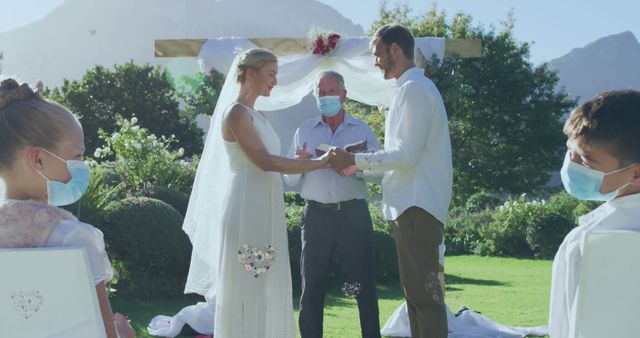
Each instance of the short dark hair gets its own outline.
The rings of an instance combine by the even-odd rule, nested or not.
[[[633,90],[607,91],[584,103],[574,110],[564,125],[564,133],[571,139],[581,138],[588,144],[596,142],[602,145],[624,165],[635,163],[640,163],[640,92]]]
[[[392,43],[396,43],[401,49],[406,58],[413,60],[414,58],[414,39],[410,31],[401,25],[396,23],[391,24],[387,24],[379,28],[375,33],[372,40],[372,45],[375,45],[379,40],[386,46],[390,46]]]

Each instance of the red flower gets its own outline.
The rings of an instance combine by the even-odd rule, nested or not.
[[[336,33],[328,33],[327,35],[319,34],[313,39],[312,48],[312,53],[317,54],[324,55],[334,50],[338,46],[339,38],[340,40],[340,35]],[[324,42],[326,37],[326,43]]]

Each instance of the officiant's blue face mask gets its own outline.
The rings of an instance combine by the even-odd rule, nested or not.
[[[342,108],[342,104],[340,100],[340,96],[323,96],[317,98],[317,106],[320,111],[324,116],[329,117],[335,116]]]
[[[614,198],[620,192],[618,191],[630,184],[628,183],[615,190],[608,193],[601,193],[600,189],[606,175],[613,174],[627,169],[635,165],[635,164],[607,173],[592,169],[571,161],[571,156],[568,150],[560,173],[563,185],[567,192],[578,199],[583,200],[608,201]]]
[[[43,148],[48,153],[57,159],[66,163],[67,169],[71,178],[70,182],[65,183],[57,181],[51,180],[38,170],[38,172],[47,182],[48,204],[55,206],[62,206],[72,204],[79,200],[86,190],[89,184],[89,167],[85,162],[77,160],[65,160],[58,156]]]

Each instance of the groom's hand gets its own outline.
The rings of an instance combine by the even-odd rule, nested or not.
[[[330,160],[332,167],[339,173],[344,173],[346,169],[350,167],[355,165],[355,155],[350,153],[345,150],[341,148],[333,148],[331,151],[335,154]]]

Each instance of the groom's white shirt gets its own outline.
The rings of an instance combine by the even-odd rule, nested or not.
[[[386,220],[394,220],[407,209],[412,206],[417,206],[427,211],[444,224],[452,195],[453,172],[450,140],[447,117],[442,97],[432,81],[425,77],[422,69],[415,67],[406,71],[397,80],[398,91],[392,100],[386,117],[384,150],[373,153],[356,154],[355,161],[358,168],[373,171],[384,171],[383,185],[383,212]]]

